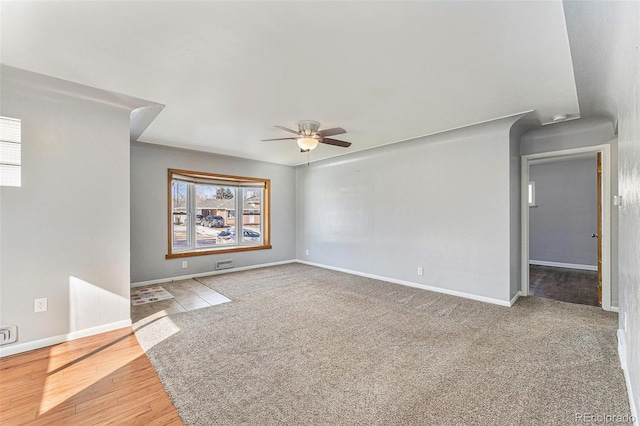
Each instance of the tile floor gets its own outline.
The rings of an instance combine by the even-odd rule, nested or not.
[[[160,284],[163,288],[173,295],[173,299],[164,300],[135,306],[131,306],[131,319],[134,324],[139,321],[148,317],[155,316],[162,316],[180,312],[184,312],[216,305],[232,301],[219,293],[193,279],[183,280]]]

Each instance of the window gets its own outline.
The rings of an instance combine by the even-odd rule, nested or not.
[[[169,211],[169,245],[167,258],[181,257],[270,248],[270,225],[269,220],[270,180],[266,179],[227,176],[182,170],[168,169]]]
[[[530,181],[528,187],[528,202],[529,206],[535,207],[535,183],[534,181]]]
[[[21,187],[21,120],[17,119],[0,116],[0,186],[8,186]]]

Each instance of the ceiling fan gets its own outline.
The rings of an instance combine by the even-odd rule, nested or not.
[[[297,131],[280,126],[273,126],[280,129],[298,135],[295,137],[268,139],[262,141],[289,140],[296,140],[302,152],[308,152],[316,147],[320,143],[348,148],[352,143],[329,138],[328,136],[332,136],[346,133],[346,130],[339,127],[323,130],[319,130],[320,124],[319,122],[311,120],[302,120],[297,123],[298,127],[298,131]]]

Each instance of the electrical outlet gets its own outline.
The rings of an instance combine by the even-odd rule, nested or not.
[[[418,267],[417,270],[417,274],[420,276],[424,275],[423,274],[423,267]]]
[[[36,298],[38,299],[34,299],[34,312],[42,312],[47,311],[48,307],[48,305],[47,298]]]
[[[187,261],[182,261],[182,268],[185,269],[187,268]]]
[[[308,257],[309,253],[309,250],[307,249],[306,248],[305,253]]]

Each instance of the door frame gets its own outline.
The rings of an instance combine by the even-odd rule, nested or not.
[[[602,201],[601,205],[602,227],[600,238],[602,246],[602,310],[611,311],[611,194],[611,144],[606,144],[525,155],[521,155],[521,281],[521,296],[529,296],[529,218],[528,185],[530,177],[529,170],[529,163],[533,160],[568,156],[586,153],[601,153],[602,161],[602,184],[600,196]]]

